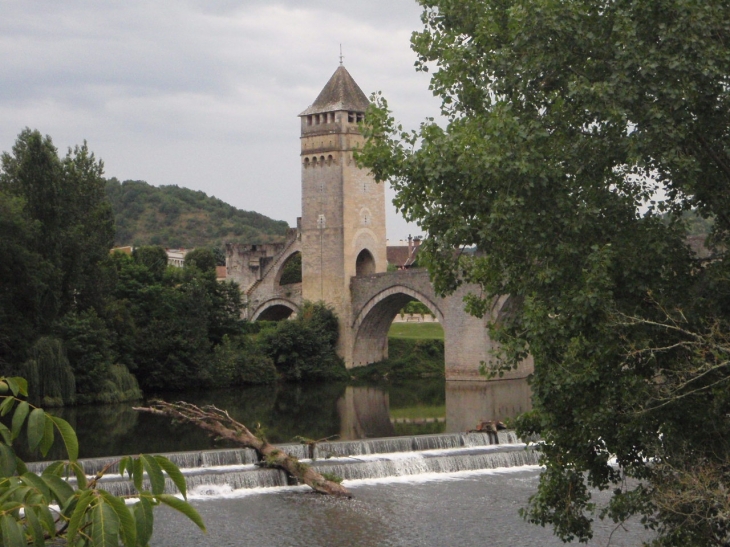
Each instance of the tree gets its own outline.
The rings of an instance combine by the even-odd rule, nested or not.
[[[114,496],[100,488],[99,481],[111,468],[111,464],[90,480],[78,458],[79,448],[75,432],[66,421],[48,413],[25,400],[28,394],[26,380],[18,377],[0,377],[0,414],[11,417],[11,429],[0,423],[0,492],[3,502],[0,512],[0,536],[4,547],[44,546],[49,539],[54,546],[59,538],[67,545],[78,547],[104,547],[108,546],[145,547],[151,538],[153,527],[153,506],[164,504],[183,513],[205,532],[205,527],[198,512],[187,503],[185,478],[177,467],[164,456],[122,457],[116,464],[121,475],[127,473],[134,484],[136,502],[128,506],[124,499],[132,496]],[[29,471],[24,462],[17,457],[13,448],[22,432],[26,436],[29,451],[48,454],[57,432],[63,443],[69,459],[50,464],[40,475]],[[183,500],[165,492],[165,474],[183,495]],[[149,488],[142,481],[146,472]],[[75,482],[68,481],[72,474]]]
[[[275,330],[263,332],[262,339],[263,352],[271,358],[283,379],[293,381],[345,380],[349,378],[343,361],[336,353],[336,345],[338,337],[338,318],[331,309],[321,302],[316,303],[304,302],[295,320],[281,321]]]
[[[190,251],[185,256],[185,267],[195,267],[204,272],[211,272],[215,275],[217,263],[217,257],[213,249],[201,247]]]
[[[261,432],[252,433],[244,424],[235,420],[225,411],[213,406],[198,407],[192,404],[183,402],[169,403],[162,401],[154,401],[150,407],[135,408],[139,411],[166,416],[175,420],[191,423],[218,438],[225,439],[237,445],[255,449],[261,460],[262,465],[283,469],[291,476],[305,483],[318,493],[339,497],[352,498],[351,493],[340,484],[341,480],[333,480],[322,475],[313,468],[270,444]]]
[[[366,117],[367,143],[359,159],[381,181],[389,179],[396,189],[396,206],[429,233],[419,252],[439,291],[446,293],[462,283],[478,284],[482,292],[467,299],[467,309],[478,316],[489,312],[495,295],[512,295],[519,306],[490,325],[492,337],[501,343],[501,369],[514,366],[529,353],[534,357],[533,410],[517,422],[522,435],[540,434],[544,473],[524,515],[532,522],[552,525],[561,539],[589,540],[593,507],[589,488],[615,488],[610,504],[601,514],[619,522],[636,513],[659,532],[659,542],[668,545],[727,545],[730,525],[720,509],[671,517],[666,493],[686,490],[686,478],[701,461],[707,477],[728,476],[730,412],[728,360],[716,351],[691,351],[685,343],[688,333],[707,342],[716,332],[727,333],[730,320],[730,272],[726,258],[730,229],[730,47],[730,13],[723,2],[654,1],[422,0],[424,29],[412,35],[418,70],[434,70],[430,86],[442,102],[443,125],[428,119],[417,131],[405,132],[394,121],[380,95]],[[702,261],[689,252],[681,212],[690,209],[715,220],[708,242],[711,258]],[[452,250],[474,245],[480,250],[474,257]],[[667,381],[684,377],[667,399]],[[682,317],[682,332],[668,327]]]

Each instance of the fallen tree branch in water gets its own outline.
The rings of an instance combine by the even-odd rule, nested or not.
[[[212,405],[201,407],[185,402],[170,403],[162,401],[152,401],[149,407],[136,407],[134,410],[163,416],[190,423],[214,435],[228,440],[240,446],[256,450],[262,461],[268,466],[281,468],[319,493],[341,497],[352,497],[351,493],[344,487],[336,482],[327,479],[310,466],[301,462],[296,458],[287,454],[271,444],[265,439],[256,436],[243,424],[233,419],[227,412]]]

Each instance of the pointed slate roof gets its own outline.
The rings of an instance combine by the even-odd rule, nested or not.
[[[351,76],[344,66],[340,65],[329,80],[312,105],[302,112],[299,116],[336,111],[351,111],[365,113],[370,103],[366,96],[358,85]]]

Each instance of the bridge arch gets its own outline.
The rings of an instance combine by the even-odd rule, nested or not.
[[[299,312],[299,307],[291,301],[280,298],[273,298],[260,304],[256,309],[251,316],[251,321],[264,320],[277,321],[287,319],[294,313]]]
[[[444,316],[438,305],[432,299],[417,290],[401,285],[395,285],[384,290],[373,296],[363,307],[354,320],[352,331],[354,336],[353,357],[352,362],[354,366],[359,366],[382,360],[388,357],[388,331],[393,320],[400,310],[409,302],[413,300],[418,300],[428,307],[434,314],[440,323],[444,326]]]
[[[280,259],[280,265],[276,273],[274,280],[274,286],[277,287],[281,285],[301,283],[302,279],[302,272],[301,268],[302,260],[301,250],[294,248],[287,256]],[[288,271],[287,267],[296,264],[298,260],[298,281],[287,280],[288,276],[292,275],[292,272]]]

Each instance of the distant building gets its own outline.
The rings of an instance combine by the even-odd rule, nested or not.
[[[122,246],[118,247],[114,247],[110,249],[110,254],[112,254],[116,252],[120,252],[125,254],[130,255],[133,253],[134,248],[131,246]]]
[[[393,266],[398,270],[403,270],[411,268],[415,264],[421,241],[421,237],[412,238],[410,234],[407,241],[401,240],[392,245],[388,244],[386,248],[388,265]]]
[[[172,266],[181,268],[184,267],[184,260],[187,253],[190,252],[190,249],[166,249],[168,260],[168,264]]]

